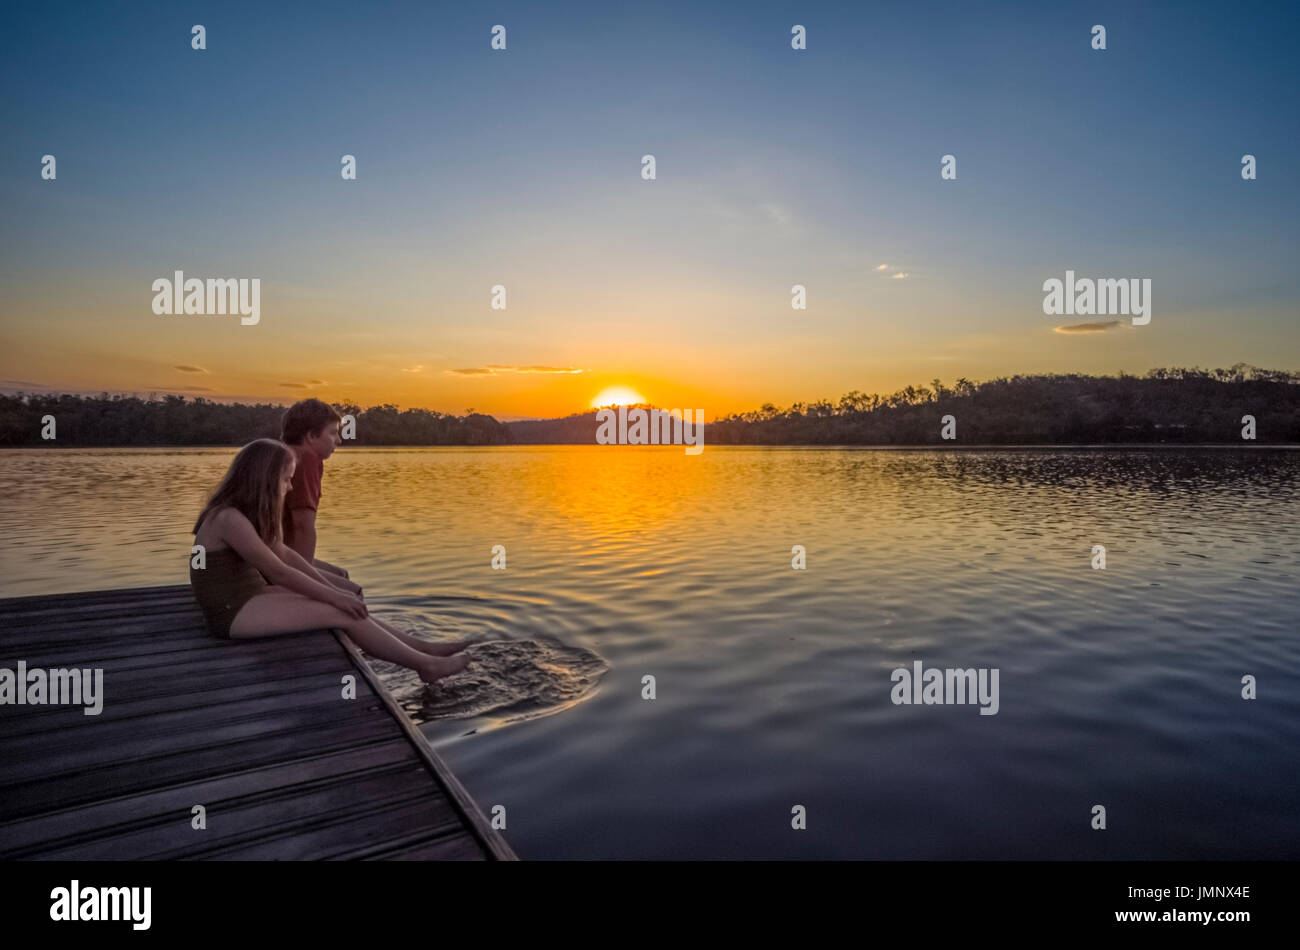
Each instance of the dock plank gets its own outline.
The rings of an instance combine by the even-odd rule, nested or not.
[[[516,860],[517,856],[385,688],[356,645],[341,631],[320,631],[249,640],[218,640],[208,635],[188,585],[0,599],[0,666],[14,669],[21,659],[29,669],[103,669],[103,712],[86,717],[81,706],[0,704],[0,860]],[[193,829],[190,811],[199,804],[206,810],[207,829]],[[354,677],[356,699],[342,697],[343,677]]]

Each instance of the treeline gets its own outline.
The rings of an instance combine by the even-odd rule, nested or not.
[[[976,383],[962,377],[950,387],[935,379],[929,387],[909,386],[888,395],[851,392],[833,403],[826,400],[780,408],[768,403],[758,410],[720,418],[706,425],[705,444],[861,444],[888,445],[1155,443],[1242,443],[1243,415],[1254,417],[1257,442],[1300,443],[1300,374],[1236,364],[1230,369],[1154,369],[1142,376],[1099,377],[1075,374],[1020,375]],[[509,423],[512,442],[593,444],[598,425],[593,411],[560,419]],[[942,439],[942,418],[950,415],[954,418],[955,440]]]
[[[1152,369],[1144,376],[1097,377],[1075,374],[1013,375],[976,384],[962,377],[950,388],[937,379],[928,387],[907,387],[887,396],[851,392],[834,404],[826,400],[779,409],[768,403],[759,410],[722,418],[706,428],[706,441],[715,444],[949,444],[941,436],[941,419],[951,414],[955,421],[956,444],[1068,444],[1146,442],[1242,444],[1243,416],[1253,416],[1257,441],[1273,443],[1300,443],[1300,374],[1236,364],[1230,369]]]
[[[907,387],[889,395],[848,393],[834,403],[826,400],[779,409],[773,405],[716,420],[706,425],[705,444],[1054,444],[1149,442],[1242,444],[1243,416],[1253,417],[1259,443],[1300,443],[1300,374],[1236,364],[1230,369],[1154,369],[1142,376],[1097,377],[1075,374],[1019,375],[976,383],[960,378],[949,388],[936,378],[929,387]],[[238,445],[258,436],[278,437],[284,406],[216,403],[203,398],[21,394],[0,396],[0,446]],[[459,416],[386,404],[365,409],[337,404],[339,413],[356,417],[355,445],[595,444],[597,424],[595,411],[554,419],[502,423],[484,413]],[[57,438],[53,442],[41,439],[42,418],[54,416]],[[944,416],[954,417],[956,440],[943,440],[940,427]]]
[[[154,399],[115,395],[20,394],[0,396],[0,446],[98,446],[239,445],[258,437],[279,438],[285,407],[272,404],[227,404],[175,395]],[[365,409],[351,405],[335,405],[341,415],[352,415],[356,420],[354,445],[387,445],[498,444],[510,441],[506,426],[483,413],[457,416],[421,409],[403,409],[387,404]],[[42,439],[43,419],[47,416],[54,417],[55,440]]]

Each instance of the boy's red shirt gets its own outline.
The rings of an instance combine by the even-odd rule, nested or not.
[[[317,510],[322,491],[323,460],[313,452],[303,447],[293,447],[298,460],[290,491],[285,497],[283,513],[283,523],[284,543],[292,547],[294,538],[293,518],[292,514],[295,509],[304,509]]]

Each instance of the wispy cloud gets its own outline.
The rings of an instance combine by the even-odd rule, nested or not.
[[[905,279],[909,277],[909,273],[900,271],[890,275],[892,279]]]
[[[885,271],[889,268],[888,264],[883,263],[878,265],[875,269],[878,271]]]
[[[1086,323],[1058,326],[1053,332],[1065,334],[1082,334],[1106,332],[1120,326],[1121,322],[1117,320],[1111,321]]]
[[[506,366],[489,364],[483,367],[475,367],[446,370],[449,374],[466,376],[483,375],[528,374],[580,374],[586,371],[580,368],[543,366]]]
[[[765,202],[760,205],[762,211],[772,220],[779,224],[784,225],[789,223],[789,216],[785,209],[775,203]]]
[[[282,387],[300,389],[304,389],[308,388],[307,384],[294,382],[282,382],[278,385]]]
[[[172,368],[182,372],[191,373],[208,374],[208,370],[202,367],[193,365],[176,365]]]
[[[402,372],[409,373],[418,373],[424,370],[424,364],[416,364],[416,365],[408,367],[402,369]]]

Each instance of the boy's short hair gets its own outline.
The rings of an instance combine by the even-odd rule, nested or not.
[[[342,422],[341,416],[335,409],[319,399],[312,398],[297,402],[285,412],[282,422],[282,441],[291,445],[298,445],[307,435],[316,435],[331,422]]]

